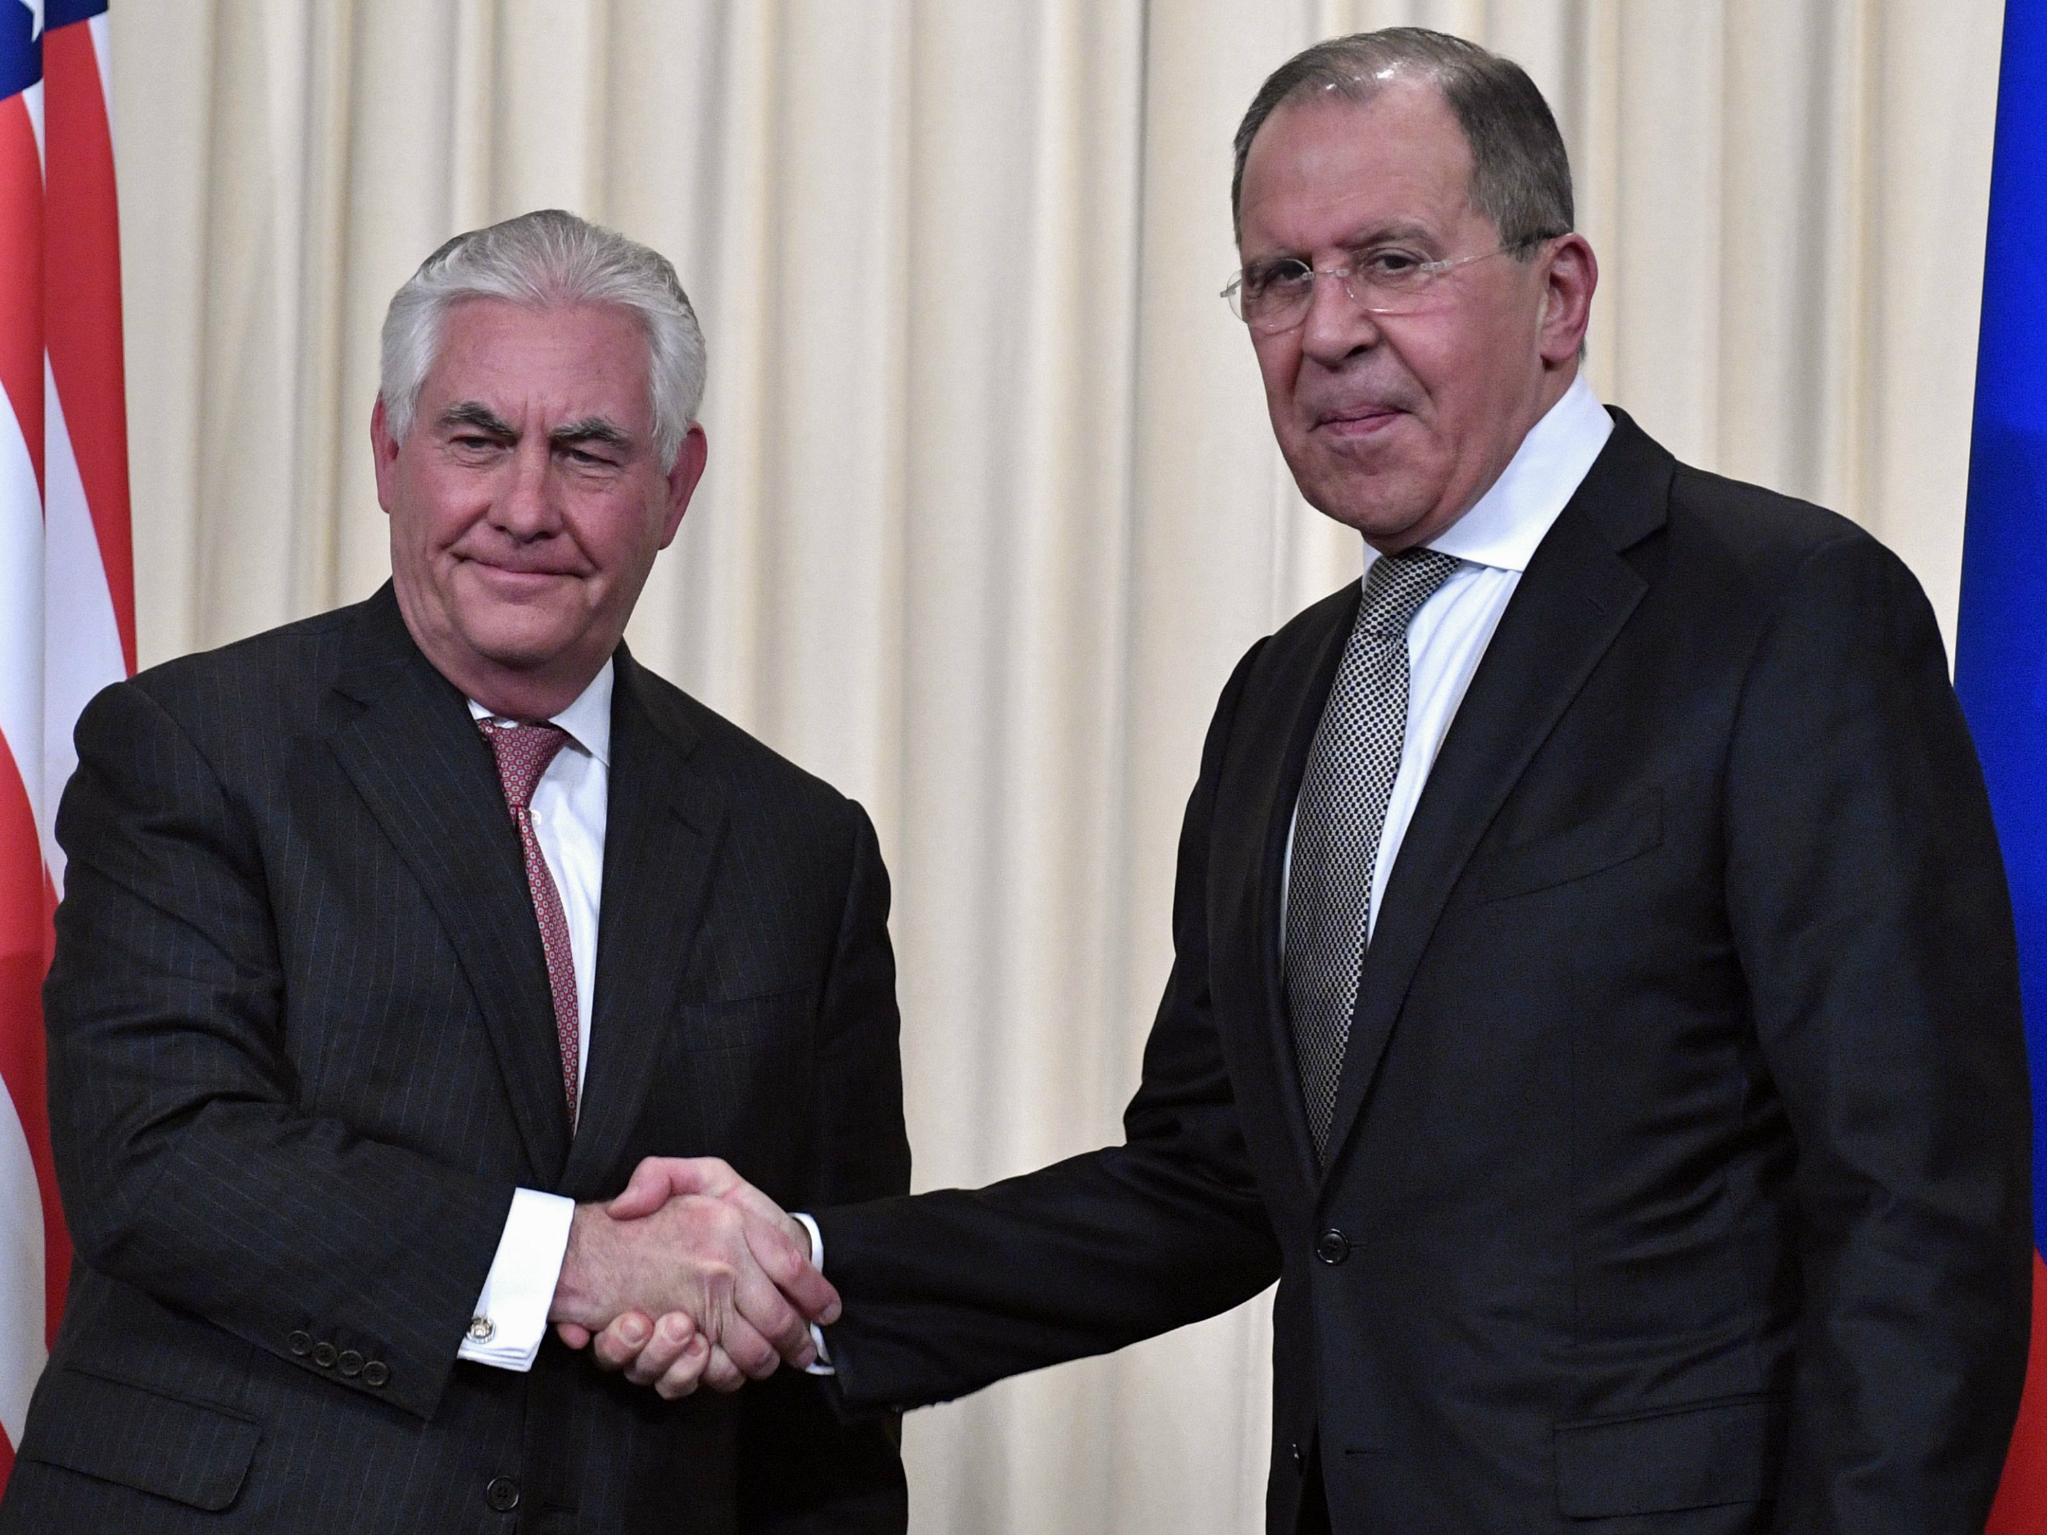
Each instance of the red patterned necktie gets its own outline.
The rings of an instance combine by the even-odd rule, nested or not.
[[[495,757],[505,798],[520,835],[526,874],[544,952],[556,1023],[563,1084],[571,1127],[576,1123],[579,1040],[578,1006],[569,931],[560,898],[537,839],[529,807],[533,789],[550,762],[569,739],[566,732],[553,724],[518,724],[499,727],[486,719],[476,722]]]

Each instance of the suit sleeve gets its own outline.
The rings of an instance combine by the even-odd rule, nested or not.
[[[1763,1051],[1795,1137],[1801,1294],[1791,1424],[1776,1513],[1783,1529],[1980,1530],[2005,1456],[2023,1369],[2029,1309],[2028,1118],[2013,925],[1987,802],[1929,606],[1903,565],[1860,534],[1813,551],[1792,576],[1781,613],[1761,644],[1743,688],[1728,768],[1728,908]]]
[[[1226,1310],[1269,1285],[1279,1272],[1279,1253],[1249,1163],[1210,1003],[1207,858],[1216,782],[1249,655],[1222,694],[1181,832],[1174,904],[1175,963],[1145,1051],[1142,1082],[1125,1115],[1126,1142],[976,1191],[951,1190],[820,1213],[827,1272],[843,1294],[845,1314],[827,1337],[849,1407],[912,1407],[961,1395],[1013,1374],[1113,1349]]]
[[[888,933],[889,882],[871,822],[857,806],[849,806],[850,878],[821,1008],[810,1122],[816,1129],[812,1156],[801,1177],[804,1200],[818,1204],[902,1196],[910,1185],[910,1151],[904,1124],[894,961]],[[831,1386],[819,1378],[785,1371],[740,1393],[739,1485],[742,1527],[749,1530],[902,1531],[908,1522],[907,1491],[894,1415],[849,1422],[833,1406]]]
[[[424,1418],[435,1409],[509,1210],[514,1188],[354,1134],[345,1123],[303,1113],[284,1044],[289,1004],[255,834],[183,727],[139,685],[119,683],[89,704],[76,730],[80,764],[62,800],[57,832],[69,860],[45,998],[54,1153],[67,1221],[82,1261],[305,1369],[333,1387],[378,1396]],[[362,1359],[358,1370],[337,1368],[350,1351]]]

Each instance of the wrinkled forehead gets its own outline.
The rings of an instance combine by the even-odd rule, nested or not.
[[[602,303],[532,304],[488,295],[455,300],[444,312],[434,360],[423,385],[423,400],[476,399],[503,412],[514,407],[537,408],[550,415],[598,414],[642,426],[651,413],[651,354],[645,328],[637,314],[624,306]]]
[[[1262,124],[1248,151],[1241,195],[1240,248],[1248,255],[1271,248],[1296,249],[1349,241],[1379,225],[1431,228],[1447,236],[1471,216],[1472,155],[1461,124],[1438,88],[1410,70],[1374,84],[1364,97],[1313,82],[1284,100]]]

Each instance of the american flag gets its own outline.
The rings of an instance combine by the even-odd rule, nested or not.
[[[124,405],[116,202],[109,106],[107,0],[0,0],[0,395],[0,781],[0,1138],[0,1486],[11,1467],[30,1397],[58,1321],[71,1256],[49,1158],[39,988],[49,955],[50,917],[64,874],[53,832],[57,798],[73,767],[72,726],[83,704],[102,686],[133,671],[136,653]]]

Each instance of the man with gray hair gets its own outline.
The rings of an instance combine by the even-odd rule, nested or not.
[[[2013,929],[1984,793],[1928,605],[1902,564],[1856,527],[1821,510],[1688,468],[1594,396],[1579,367],[1597,265],[1574,220],[1566,151],[1542,96],[1517,66],[1457,38],[1399,28],[1312,47],[1269,79],[1238,130],[1231,204],[1242,264],[1225,290],[1248,331],[1278,443],[1308,501],[1360,535],[1365,575],[1252,647],[1221,694],[1181,838],[1172,969],[1120,1144],[999,1185],[817,1213],[845,1317],[825,1335],[848,1402],[914,1406],[1210,1315],[1277,1280],[1269,1520],[1276,1529],[1981,1530],[2011,1429],[2028,1335],[2027,1115]],[[680,1188],[716,1192],[774,1231],[780,1212],[722,1165],[649,1167],[631,1192],[654,1206]]]
[[[79,721],[79,764],[57,821],[70,866],[46,997],[53,1141],[76,1257],[65,1321],[35,1395],[0,1519],[10,1529],[903,1529],[907,1514],[892,1424],[840,1424],[817,1381],[795,1370],[741,1396],[691,1392],[814,1362],[810,1324],[837,1306],[803,1249],[699,1197],[620,1223],[599,1206],[650,1152],[711,1151],[745,1162],[780,1200],[823,1204],[908,1188],[884,870],[864,812],[636,663],[620,638],[656,555],[672,541],[705,465],[703,336],[671,266],[653,251],[563,212],[543,211],[457,237],[428,259],[391,302],[370,439],[391,537],[392,581],[366,602],[147,671],[100,694]],[[692,1316],[657,1380],[602,1375],[549,1330],[602,1327],[629,1306]]]

